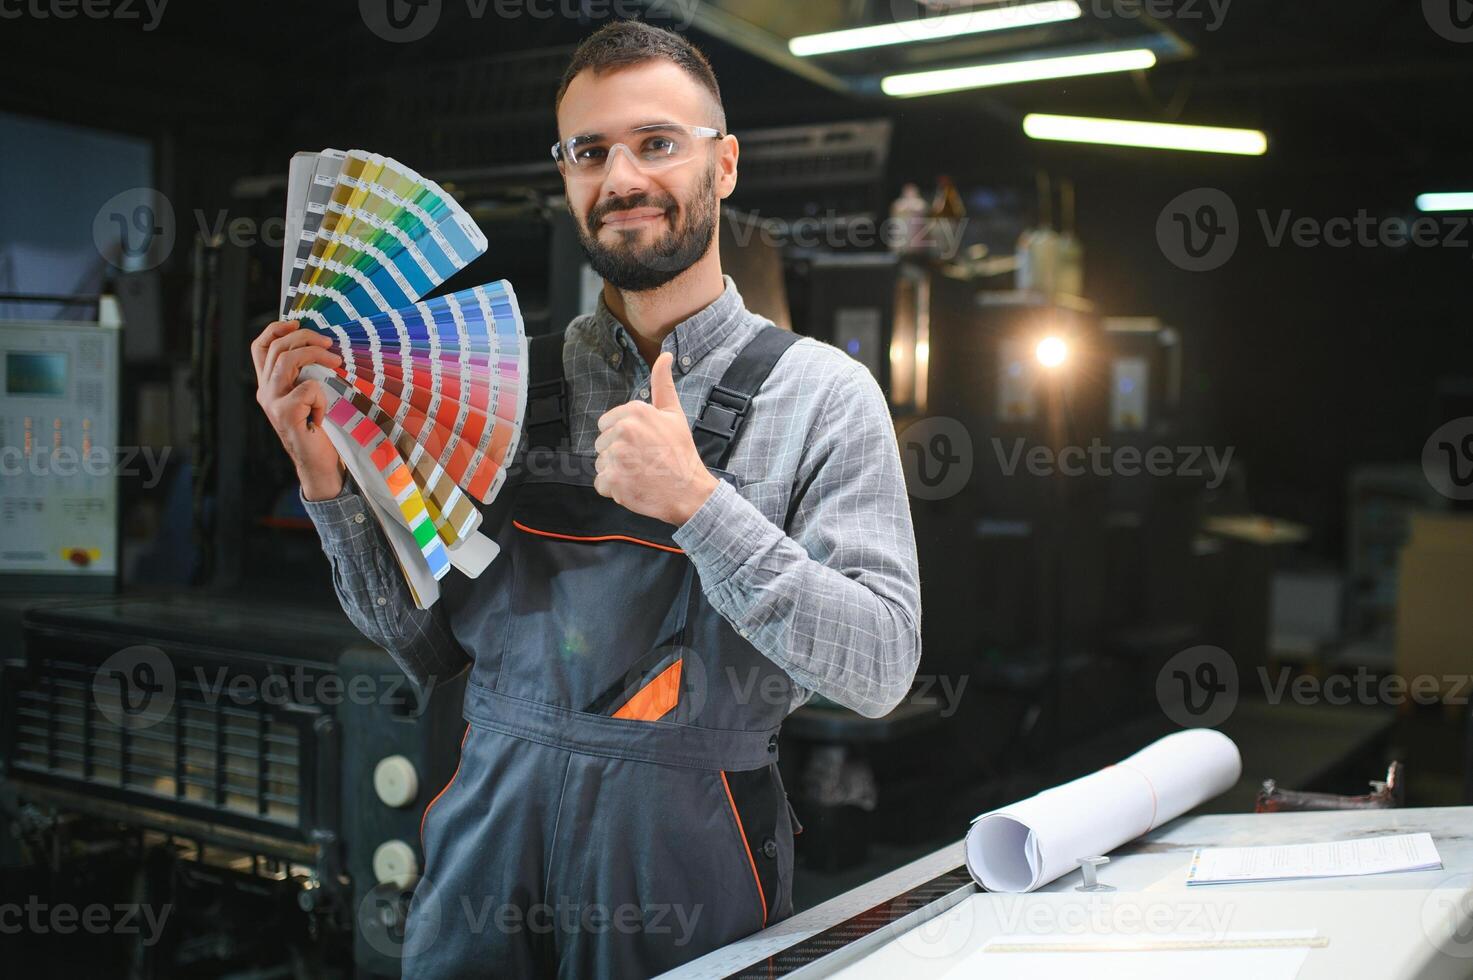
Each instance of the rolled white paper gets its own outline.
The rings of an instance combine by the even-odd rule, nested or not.
[[[1213,729],[1189,729],[1162,738],[1121,762],[979,817],[966,837],[966,862],[971,875],[988,891],[1028,893],[1075,869],[1081,858],[1105,854],[1218,795],[1236,783],[1242,770],[1240,754],[1230,738]]]

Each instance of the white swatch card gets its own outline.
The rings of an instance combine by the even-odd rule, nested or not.
[[[1441,859],[1429,833],[1420,833],[1293,845],[1205,848],[1196,851],[1187,881],[1190,885],[1354,876],[1441,869]]]

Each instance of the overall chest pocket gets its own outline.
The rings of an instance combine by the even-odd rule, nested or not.
[[[511,623],[495,687],[501,693],[576,710],[612,714],[641,686],[663,675],[663,684],[678,683],[679,675],[665,672],[679,657],[690,607],[699,594],[692,564],[673,539],[674,526],[630,512],[577,479],[537,481],[520,488],[503,546],[510,547],[514,571],[510,596]]]

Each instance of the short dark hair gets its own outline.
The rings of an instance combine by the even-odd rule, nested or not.
[[[724,132],[725,126],[724,108],[717,78],[706,56],[690,42],[675,32],[637,21],[615,21],[604,26],[588,37],[577,47],[563,76],[555,100],[555,111],[560,105],[572,80],[585,69],[598,74],[658,59],[668,60],[684,70],[708,90],[713,98],[718,113],[717,124]]]

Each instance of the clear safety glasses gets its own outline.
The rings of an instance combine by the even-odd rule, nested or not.
[[[590,134],[577,136],[553,145],[551,151],[554,159],[567,175],[580,179],[603,178],[616,152],[622,149],[639,168],[648,171],[675,167],[694,159],[700,142],[707,139],[720,139],[724,136],[719,130],[709,127],[664,123],[635,128],[616,134]]]

